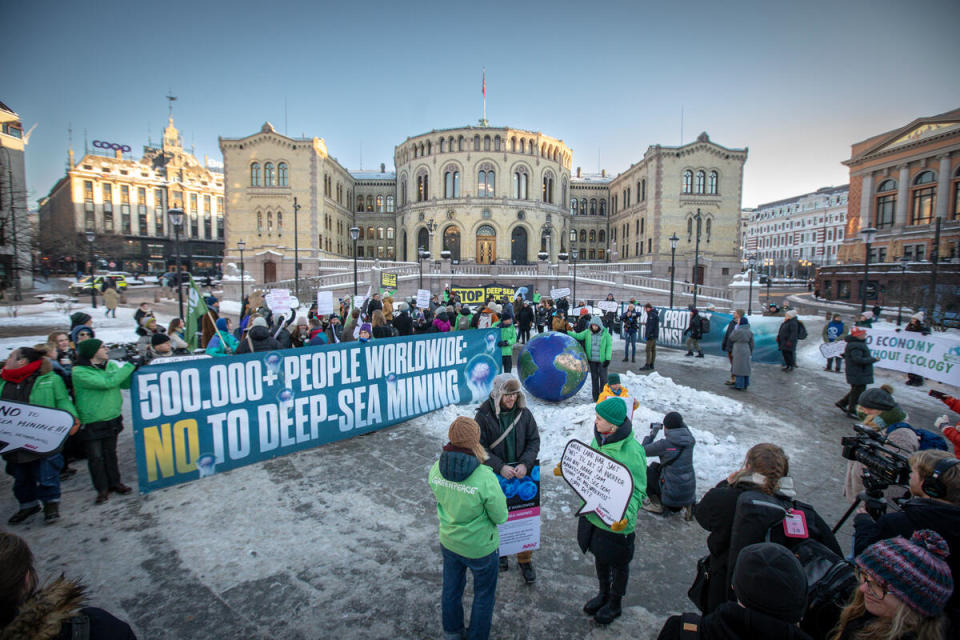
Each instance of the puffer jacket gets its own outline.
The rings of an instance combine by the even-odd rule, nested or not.
[[[503,441],[491,449],[490,445],[500,437],[502,430],[500,423],[500,406],[503,382],[513,377],[508,374],[500,374],[493,380],[493,390],[487,400],[482,403],[475,414],[475,419],[480,426],[481,432],[480,442],[487,449],[489,456],[485,464],[493,469],[495,473],[499,474],[504,464],[516,462],[524,464],[528,471],[533,468],[539,454],[540,442],[538,426],[533,415],[527,407],[525,396],[522,391],[518,396],[515,407],[519,411],[513,431],[509,437],[516,437],[516,461],[507,460],[507,446]]]
[[[879,361],[871,355],[870,350],[864,339],[848,335],[845,339],[847,344],[842,356],[846,367],[846,382],[851,385],[868,385],[874,383],[873,363]]]
[[[259,326],[255,326],[250,329],[246,337],[239,342],[236,349],[237,354],[278,350],[282,348],[278,340],[274,338],[270,331],[267,327]]]
[[[666,506],[681,507],[695,503],[696,487],[696,479],[693,463],[693,455],[696,442],[694,437],[687,427],[664,429],[664,438],[656,440],[656,432],[646,436],[641,443],[647,458],[659,457],[661,463],[660,486],[662,503]]]
[[[508,514],[505,496],[492,469],[482,463],[471,453],[448,444],[444,447],[439,460],[434,464],[429,473],[428,482],[437,500],[437,512],[439,523],[439,538],[442,545],[454,553],[469,558],[479,558],[492,554],[499,546],[499,534],[497,525],[506,522]]]
[[[129,362],[122,365],[111,360],[101,367],[90,364],[86,365],[77,364],[72,370],[72,380],[74,387],[76,407],[80,421],[85,425],[93,423],[110,421],[122,415],[122,398],[121,389],[130,389],[131,377],[135,370],[135,366]]]

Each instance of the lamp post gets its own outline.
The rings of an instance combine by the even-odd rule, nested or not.
[[[675,255],[679,240],[679,238],[674,231],[669,240],[671,248],[670,292],[669,307],[673,309],[674,299],[675,268]]]
[[[766,258],[763,263],[766,267],[767,274],[766,293],[766,300],[768,307],[770,302],[770,290],[772,281],[770,271],[772,267],[774,262],[772,258]]]
[[[421,289],[423,288],[423,271],[422,269],[423,265],[423,261],[430,257],[430,252],[426,250],[421,246],[418,250],[419,277],[419,284],[418,288]]]
[[[901,276],[899,291],[898,315],[897,316],[897,327],[901,327],[902,317],[902,312],[905,282],[905,273],[910,260],[907,256],[902,256],[900,260]]]
[[[871,226],[860,230],[865,242],[865,256],[864,275],[861,293],[861,313],[866,311],[867,290],[869,285],[869,270],[871,246],[872,242],[877,230]]]
[[[353,261],[354,283],[354,297],[358,296],[357,256],[357,244],[360,232],[360,228],[356,226],[349,229],[350,236],[353,242]]]
[[[89,244],[90,276],[91,298],[92,307],[97,308],[96,301],[95,272],[94,261],[94,256],[93,245],[96,237],[94,231],[88,231],[84,234]]]
[[[176,207],[168,209],[167,215],[174,228],[175,234],[175,253],[176,279],[178,291],[179,313],[180,319],[184,318],[183,289],[182,284],[181,263],[180,240],[180,232],[184,219],[184,212],[182,208]]]
[[[297,198],[294,197],[293,202],[294,224],[294,252],[295,262],[294,267],[295,295],[299,300],[299,269],[298,246],[298,212],[301,207],[298,203]]]
[[[573,285],[572,290],[574,307],[577,303],[576,292],[576,263],[578,255],[578,250],[574,248],[574,244],[577,240],[577,232],[572,226],[569,232],[570,248],[570,254],[573,264]]]
[[[696,220],[696,232],[695,255],[695,263],[693,277],[693,307],[696,308],[697,304],[697,297],[699,281],[699,247],[701,239],[701,233],[702,217],[699,207],[697,213],[694,217]]]
[[[755,254],[748,257],[748,262],[750,270],[750,274],[748,294],[748,307],[747,314],[748,316],[752,314],[752,287],[753,283],[754,269],[757,261],[757,257]]]
[[[246,242],[242,239],[238,241],[237,245],[240,255],[240,274],[241,280],[240,284],[241,288],[241,321],[244,315],[245,285],[245,268],[243,255]]]

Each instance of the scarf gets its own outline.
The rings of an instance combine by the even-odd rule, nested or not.
[[[8,382],[19,384],[32,375],[37,372],[43,363],[43,358],[19,368],[10,368],[4,367],[0,372],[0,378]]]

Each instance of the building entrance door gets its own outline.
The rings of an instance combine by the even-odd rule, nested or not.
[[[496,236],[477,236],[477,264],[493,264],[496,259],[496,254],[495,250]]]
[[[264,273],[264,283],[276,282],[276,262],[268,261],[263,263]]]

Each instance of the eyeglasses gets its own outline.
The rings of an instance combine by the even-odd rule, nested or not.
[[[875,598],[879,600],[884,598],[888,592],[888,584],[876,580],[866,572],[858,566],[854,568],[856,576],[861,583],[866,584],[868,593]]]

